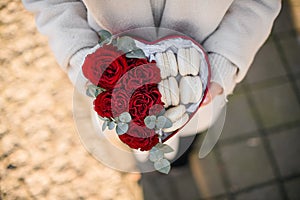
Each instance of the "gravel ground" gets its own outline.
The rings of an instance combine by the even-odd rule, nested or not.
[[[24,10],[20,1],[10,0],[1,0],[0,7],[0,60],[1,64],[0,73],[0,158],[0,199],[8,200],[15,199],[99,199],[128,200],[140,199],[140,190],[131,175],[118,172],[105,167],[91,156],[87,152],[81,144],[72,117],[72,102],[73,88],[63,71],[57,65],[47,45],[47,40],[36,31],[33,15]]]

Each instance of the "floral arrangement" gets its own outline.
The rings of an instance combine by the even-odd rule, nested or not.
[[[102,30],[99,34],[100,36],[99,47],[94,52],[86,56],[82,69],[84,76],[92,83],[87,86],[87,95],[94,98],[94,109],[103,123],[102,130],[115,130],[120,140],[131,148],[143,151],[150,151],[149,158],[154,164],[155,169],[163,173],[168,173],[170,170],[170,162],[165,158],[164,154],[172,152],[173,148],[163,143],[170,137],[180,130],[190,119],[199,107],[205,94],[208,74],[206,65],[204,73],[201,73],[201,54],[194,48],[185,48],[177,49],[176,55],[172,50],[172,46],[157,42],[157,45],[163,46],[165,51],[161,51],[154,49],[155,45],[145,43],[127,36],[114,37],[107,31]],[[189,66],[188,62],[192,62],[197,67]],[[203,81],[200,74],[206,74]],[[188,56],[190,60],[184,60]],[[176,38],[171,41],[176,42]]]

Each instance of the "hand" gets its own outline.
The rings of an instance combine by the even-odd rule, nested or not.
[[[218,83],[212,82],[211,83],[209,87],[208,92],[208,93],[205,98],[202,104],[204,106],[208,104],[217,96],[223,93],[223,89]]]

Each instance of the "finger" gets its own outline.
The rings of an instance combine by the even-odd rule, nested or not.
[[[210,103],[215,97],[223,93],[223,89],[219,84],[212,82],[208,90],[208,92],[202,104],[202,105],[206,105]]]
[[[205,98],[202,103],[202,106],[204,106],[210,103],[212,98],[211,97],[210,91],[208,91],[208,92],[205,97]]]

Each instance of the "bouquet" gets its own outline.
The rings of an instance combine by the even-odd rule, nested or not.
[[[92,53],[86,56],[82,69],[84,76],[91,82],[87,87],[87,95],[95,98],[93,103],[95,111],[103,122],[102,131],[107,129],[115,131],[121,141],[129,146],[130,148],[142,151],[149,151],[149,157],[150,161],[154,162],[154,168],[163,173],[168,173],[170,170],[170,162],[166,159],[164,155],[173,151],[172,148],[164,143],[186,125],[200,106],[206,94],[209,80],[209,65],[207,57],[202,47],[190,38],[183,36],[169,36],[153,42],[144,41],[144,40],[127,36],[113,36],[107,31],[103,30],[99,34],[101,38],[97,49]]]

